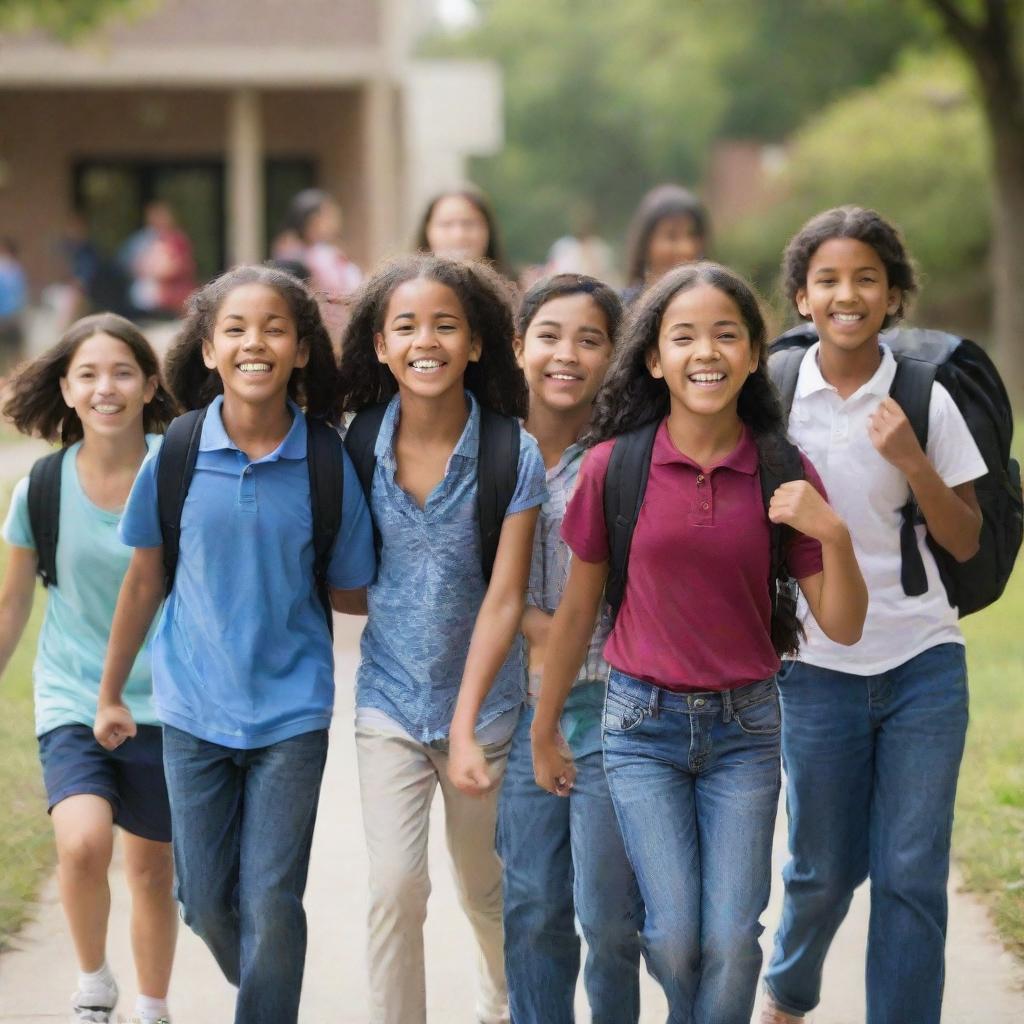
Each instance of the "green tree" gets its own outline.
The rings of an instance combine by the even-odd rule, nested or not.
[[[39,29],[63,39],[70,39],[87,33],[118,14],[154,6],[154,0],[0,0],[0,31],[23,31]]]
[[[923,0],[939,17],[948,37],[960,49],[977,78],[990,139],[994,197],[992,215],[993,334],[1002,372],[1018,408],[1024,399],[1024,0]]]

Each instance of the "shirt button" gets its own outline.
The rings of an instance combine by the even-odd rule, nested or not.
[[[706,477],[702,474],[698,474],[696,479],[698,484],[702,484]]]
[[[246,467],[244,471],[244,475],[248,476],[251,475],[252,471],[252,467]]]
[[[709,508],[709,504],[708,502],[704,502],[703,504],[702,502],[702,509],[706,512]]]

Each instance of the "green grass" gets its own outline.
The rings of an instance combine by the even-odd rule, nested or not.
[[[0,952],[8,946],[10,939],[27,917],[41,881],[52,867],[54,859],[53,843],[38,759],[34,728],[31,670],[45,599],[40,591],[36,599],[31,620],[0,682],[0,795],[0,910]],[[6,569],[7,546],[0,543],[0,575]],[[6,488],[0,499],[5,511],[10,497]]]
[[[1019,956],[1024,957],[1024,555],[1001,601],[964,621],[970,676],[971,716],[966,753],[960,777],[954,835],[954,852],[962,869],[969,889],[981,895],[990,907],[1000,934],[1008,946]]]

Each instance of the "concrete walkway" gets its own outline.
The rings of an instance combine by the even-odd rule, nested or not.
[[[338,620],[338,709],[322,797],[306,901],[310,939],[301,1017],[302,1024],[359,1024],[367,1019],[363,942],[367,868],[362,839],[352,727],[352,684],[357,655],[358,622]],[[957,891],[955,878],[951,887],[951,919],[945,1024],[1018,1024],[1024,1020],[1024,971],[997,942],[984,910],[973,900]],[[0,1022],[64,1021],[75,978],[74,962],[53,880],[43,892],[36,919],[18,938],[17,949],[0,958]],[[428,995],[431,1024],[472,1024],[474,961],[469,929],[458,907],[447,863],[439,799],[435,804],[430,853],[434,886],[426,928]],[[230,1024],[234,996],[201,943],[186,928],[181,934],[170,1000],[177,1024]],[[811,1020],[816,1024],[863,1024],[863,954],[867,925],[866,891],[861,891],[829,957],[822,1004]],[[123,988],[119,1021],[129,1022],[135,1001],[127,924],[127,898],[120,871],[115,864],[109,958]],[[644,974],[642,1024],[665,1021],[665,1004],[658,987]],[[766,945],[778,920],[779,885],[766,917]],[[777,839],[777,867],[781,868],[785,845],[781,827]],[[583,1002],[579,1001],[579,1021],[590,1021]]]

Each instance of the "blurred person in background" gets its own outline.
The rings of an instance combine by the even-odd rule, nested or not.
[[[612,249],[597,233],[596,213],[591,203],[581,200],[574,203],[570,210],[571,233],[556,240],[550,248],[546,270],[550,274],[573,273],[591,277],[614,284],[618,284],[614,266]]]
[[[449,259],[485,260],[499,273],[508,280],[515,281],[515,273],[507,262],[495,213],[489,198],[473,185],[466,184],[438,194],[427,204],[417,233],[416,250]]]
[[[706,208],[692,192],[678,185],[665,184],[653,188],[643,197],[630,223],[627,239],[626,286],[622,295],[624,304],[629,307],[643,291],[676,266],[705,258],[710,227]]]
[[[175,317],[182,314],[187,297],[196,289],[196,268],[191,241],[178,224],[173,210],[167,202],[158,199],[147,203],[144,212],[144,225],[123,244],[118,257],[122,267],[131,276],[130,301],[137,315],[145,317]]]
[[[28,297],[26,277],[18,258],[17,246],[13,239],[4,236],[0,241],[0,375],[5,375],[20,358],[23,344],[23,317]]]

